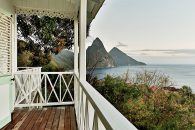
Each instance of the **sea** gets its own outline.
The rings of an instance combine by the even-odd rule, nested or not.
[[[94,74],[95,75],[99,78],[97,79],[102,79],[107,75],[117,76],[121,76],[125,74],[128,71],[129,76],[131,77],[137,73],[139,73],[145,71],[154,71],[158,73],[164,74],[170,77],[171,81],[174,83],[174,87],[179,88],[180,88],[184,85],[190,86],[194,94],[195,92],[195,63],[194,65],[172,64],[147,64],[149,65],[141,66],[123,66],[112,68],[99,68],[95,69]]]

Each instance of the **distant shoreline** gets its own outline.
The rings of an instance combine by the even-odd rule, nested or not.
[[[122,66],[110,68],[96,68],[94,73],[100,80],[108,74],[114,76],[120,76],[124,74],[125,74],[128,70],[131,76],[138,72],[142,72],[145,70],[152,71],[156,71],[163,74],[168,75],[174,83],[174,86],[178,88],[182,87],[184,85],[188,86],[192,88],[193,92],[195,92],[195,64],[149,64],[145,65],[129,66]]]

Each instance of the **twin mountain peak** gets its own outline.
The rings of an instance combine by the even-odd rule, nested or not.
[[[107,52],[102,42],[99,38],[97,38],[93,41],[92,45],[87,48],[87,67],[90,68],[95,67],[100,68],[113,67],[120,66],[137,65],[146,65],[145,63],[141,62],[138,61],[132,58],[117,48],[115,47],[110,50],[110,52]]]
[[[87,64],[87,68],[95,68],[93,67],[100,68],[104,68],[121,66],[136,65],[146,65],[145,63],[141,62],[138,61],[132,58],[117,48],[115,47],[110,50],[110,52],[107,52],[102,42],[99,38],[96,38],[93,42],[91,46],[88,47],[86,52]],[[70,69],[73,68],[74,54],[73,52],[66,50],[64,50],[57,55],[53,56],[56,62],[60,65]]]

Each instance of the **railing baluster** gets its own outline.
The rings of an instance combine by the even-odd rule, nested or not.
[[[89,130],[89,115],[88,104],[88,100],[86,96],[86,98],[85,101],[86,99],[85,104],[85,130]]]
[[[69,87],[72,81],[74,75],[73,74],[68,84],[68,86],[64,78],[63,76],[62,78],[66,88],[65,92],[62,98],[63,101],[67,93],[68,92],[72,101],[74,101],[74,100],[69,89]]]
[[[49,95],[48,98],[47,102],[49,102],[49,100],[51,96],[51,95],[53,91],[59,103],[59,99],[55,90],[55,87],[60,76],[58,75],[55,81],[54,86],[51,81],[51,80],[48,75],[46,76],[48,80],[50,85],[51,85],[52,90]]]
[[[75,102],[75,110],[78,111],[76,115],[79,130],[113,130],[111,129],[118,130],[137,130],[136,127],[135,127],[115,108],[103,97],[88,83],[85,81],[79,81],[79,79],[80,78],[76,77],[79,82],[78,93],[76,93],[78,98],[78,102]]]
[[[41,106],[60,105],[67,105],[74,104],[74,99],[69,89],[71,82],[73,82],[73,72],[41,72],[41,68],[31,68],[29,67],[24,70],[20,70],[15,73],[16,91],[15,107],[22,107],[37,106]],[[64,78],[63,76],[65,75],[72,75],[69,82],[65,86],[63,85],[62,84]],[[62,97],[63,97],[63,92],[65,88],[68,95],[69,93],[70,99],[63,101]],[[50,101],[51,97],[54,92],[55,98],[56,96],[56,101]],[[57,75],[57,78],[54,79],[49,77],[49,75]],[[47,90],[51,88],[51,91]],[[43,90],[42,92],[42,88],[44,88]],[[66,93],[64,97],[65,98]],[[58,89],[59,91],[56,90]]]
[[[63,75],[60,74],[60,84],[59,82],[60,88],[59,94],[60,96],[60,102],[62,102],[61,94],[62,92],[62,90],[61,86],[62,88],[61,80]]]
[[[116,128],[116,130],[124,130],[128,129],[135,130],[136,128],[131,124],[104,98],[89,84],[85,81],[80,81],[78,77],[72,72],[41,72],[41,68],[26,68],[28,69],[19,71],[15,74],[16,90],[16,96],[15,106],[18,107],[42,106],[68,105],[73,104],[75,105],[76,118],[79,130],[103,130]],[[73,81],[74,77],[74,99],[70,90],[71,84]],[[52,96],[53,92],[57,100],[57,101],[53,102],[49,101]],[[65,81],[64,75],[70,75],[70,81]],[[57,78],[54,79],[49,77],[49,75],[57,75]],[[70,95],[70,101],[67,101],[66,94]],[[58,84],[59,92],[56,91]],[[41,91],[44,86],[43,92]],[[51,89],[51,91],[47,90]]]
[[[44,74],[45,84],[45,103],[47,103],[47,83],[46,74]]]
[[[92,130],[98,130],[98,121],[97,117],[98,119],[97,114],[95,111],[94,116],[93,122],[93,126]]]
[[[79,123],[80,121],[79,126],[80,124],[80,129],[83,130],[83,119],[84,121],[83,114],[83,110],[82,112],[83,106],[83,92],[81,88],[80,93],[80,107],[79,105],[80,108],[79,113],[80,117],[79,121],[80,119]]]

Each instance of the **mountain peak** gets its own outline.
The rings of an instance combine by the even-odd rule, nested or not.
[[[109,53],[116,53],[114,52],[118,53],[121,53],[126,55],[126,54],[116,47],[113,47],[110,51]]]
[[[109,55],[104,46],[102,42],[99,38],[97,38],[93,41],[92,45],[87,48],[87,52],[85,53],[87,53],[86,57],[88,62],[87,63],[87,67],[89,68],[93,68],[94,66],[98,68],[110,67],[114,67],[115,65],[114,61],[110,55]]]
[[[103,47],[104,49],[104,46],[101,40],[97,37],[93,42],[92,45],[93,46]]]
[[[129,65],[144,65],[146,64],[138,61],[137,61],[131,57],[127,55],[127,54],[123,52],[119,49],[116,47],[114,47],[114,49],[113,47],[109,53],[112,57],[118,66]]]
[[[122,51],[120,50],[116,47],[114,47],[110,50],[113,50]]]

